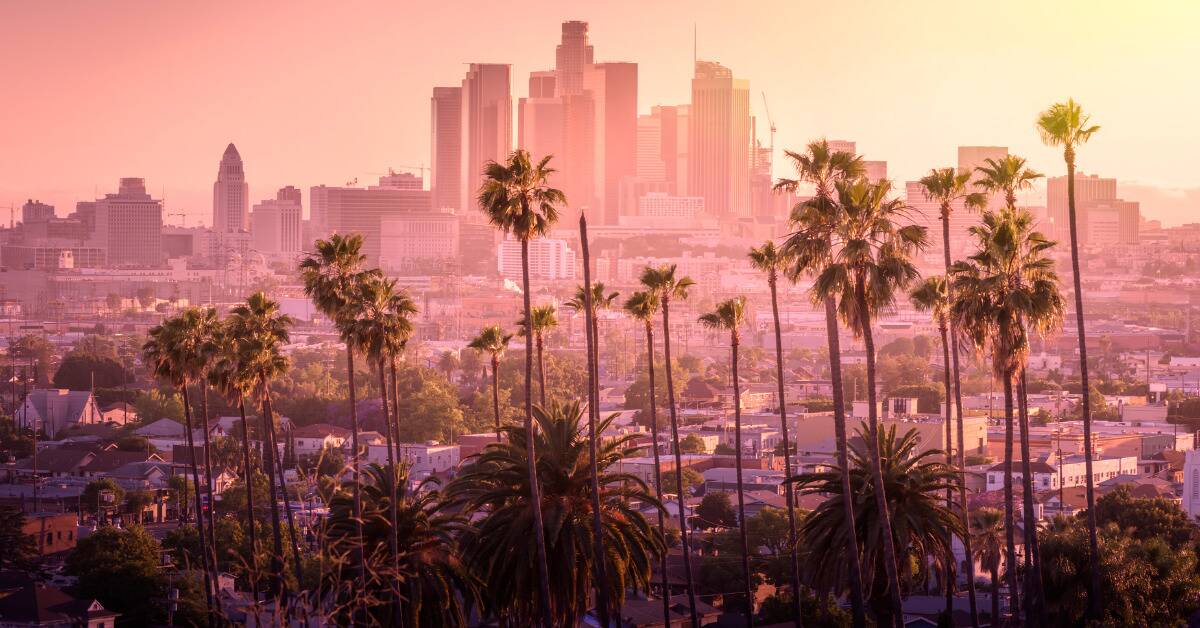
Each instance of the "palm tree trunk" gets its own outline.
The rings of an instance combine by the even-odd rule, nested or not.
[[[965,442],[959,359],[958,334],[955,321],[951,318],[949,322],[950,340],[950,355],[953,371],[953,389],[956,417],[958,457],[958,464],[960,473],[959,502],[963,528],[966,532],[963,536],[964,552],[967,559],[967,583],[972,626],[978,628],[979,623],[972,542],[970,533],[966,483]],[[950,279],[951,258],[950,253],[949,209],[942,213],[943,248],[946,277],[947,301],[953,302],[953,288]],[[950,402],[950,389],[947,387],[947,406]]]
[[[881,533],[883,537],[884,570],[888,580],[888,586],[891,602],[892,616],[888,619],[899,628],[903,625],[902,604],[893,531],[882,470],[879,446],[879,420],[876,402],[876,379],[875,350],[872,330],[863,277],[858,277],[855,283],[855,289],[866,355],[868,416],[870,436],[869,435],[873,479],[875,486],[875,496],[876,506],[879,513]]]
[[[991,581],[992,585],[991,600],[991,613],[990,626],[995,627],[1000,626],[1000,588],[999,565],[998,558],[991,568]]]
[[[249,565],[249,578],[253,601],[256,606],[259,601],[257,551],[258,546],[257,541],[253,485],[253,469],[250,448],[249,427],[245,409],[244,398],[239,396],[238,404],[243,431],[242,440],[243,460],[244,470],[243,475],[246,492],[247,534],[250,548]]]
[[[546,407],[546,377],[544,361],[544,340],[540,331],[536,339],[536,348],[538,365],[539,379],[540,405],[544,408]]]
[[[210,553],[207,547],[204,516],[201,499],[201,485],[199,479],[198,466],[195,453],[192,414],[187,382],[180,386],[183,398],[184,413],[187,445],[189,450],[189,467],[192,477],[194,488],[194,500],[196,512],[196,525],[200,543],[202,563],[204,578],[206,609],[209,625],[213,623],[214,606],[213,601],[216,581],[214,577],[214,572],[210,563]]]
[[[207,512],[208,522],[208,549],[214,576],[214,605],[218,615],[222,612],[219,587],[219,568],[218,551],[215,533],[214,498],[214,479],[210,451],[210,436],[208,427],[209,419],[209,411],[207,397],[207,386],[202,377],[198,384],[201,394],[201,418],[203,442],[203,451],[206,481],[204,486],[208,496],[209,507]]]
[[[281,519],[279,507],[279,488],[275,468],[275,462],[278,451],[274,436],[273,418],[269,412],[269,403],[265,393],[261,403],[264,441],[263,456],[264,471],[268,480],[273,548],[271,578],[272,586],[271,595],[281,600],[284,594],[283,566],[283,549]],[[267,384],[264,379],[259,382],[265,390]]]
[[[545,534],[541,504],[541,494],[539,483],[536,452],[535,433],[532,410],[533,335],[532,330],[528,239],[521,238],[524,313],[526,330],[525,377],[524,404],[530,491],[530,504],[533,516],[541,608],[545,627],[549,628],[553,625]]]
[[[297,595],[301,594],[303,587],[300,548],[295,521],[290,500],[287,494],[287,485],[285,481],[283,464],[280,456],[274,422],[272,401],[268,383],[264,379],[264,413],[267,419],[271,444],[271,450],[277,472],[279,486],[284,505],[284,510],[289,528],[289,538],[293,555],[293,565],[294,575],[296,579]],[[282,570],[279,576],[282,580]]]
[[[670,348],[669,313],[669,298],[664,293],[661,304],[663,317],[665,370],[666,374],[669,413],[675,462],[677,501],[683,558],[686,577],[686,584],[692,628],[699,628],[699,621],[691,561],[691,556],[686,518],[685,503],[682,481],[682,461],[678,431],[678,423]]]
[[[499,360],[497,355],[492,354],[492,381],[493,405],[495,422],[496,438],[498,442],[501,441],[501,420],[498,393],[498,372]]]
[[[585,323],[588,327],[587,340],[589,386],[589,463],[591,478],[591,490],[593,537],[594,569],[597,586],[597,597],[596,604],[601,624],[604,628],[610,627],[610,595],[604,546],[597,454],[597,435],[596,428],[599,418],[598,356],[599,348],[591,281],[589,247],[586,219],[581,213],[580,220],[581,251],[583,263]],[[542,371],[542,391],[544,405],[545,383]],[[541,359],[541,349],[539,336],[539,362]]]
[[[953,468],[952,411],[952,402],[951,373],[948,336],[948,329],[946,324],[943,320],[939,325],[943,351],[944,373],[944,387],[946,392],[945,413],[945,462],[948,468]],[[947,547],[948,553],[944,567],[944,572],[946,603],[945,613],[949,619],[953,614],[955,583],[955,569],[953,547],[954,534],[948,532]],[[946,502],[948,511],[953,512],[954,508],[952,488],[946,487]]]
[[[776,352],[776,364],[777,390],[783,450],[785,478],[790,479],[792,475],[789,428],[787,423],[786,410],[781,328],[777,294],[777,274],[773,267],[769,272],[768,283],[770,290],[772,311],[774,324],[774,336]],[[795,517],[795,497],[793,488],[789,485],[785,494],[789,531],[788,538],[793,594],[794,625],[798,628],[802,627],[801,586],[797,549],[797,527]]]
[[[1032,626],[1040,625],[1042,620],[1040,598],[1042,590],[1041,583],[1037,522],[1034,515],[1033,482],[1030,461],[1029,422],[1025,372],[1022,368],[1018,385],[1018,414],[1021,432],[1020,443],[1022,457],[1024,525],[1024,535],[1026,547],[1026,591],[1027,623]]]
[[[1020,610],[1017,579],[1018,562],[1016,558],[1014,502],[1013,493],[1013,438],[1014,420],[1012,373],[1005,373],[1004,378],[1005,412],[1006,421],[1004,475],[1004,503],[1007,552],[1006,569],[1006,576],[1010,597],[1010,614],[1016,616]]]
[[[1099,554],[1093,466],[1093,451],[1088,362],[1077,231],[1075,195],[1075,158],[1073,149],[1069,144],[1064,153],[1067,169],[1067,182],[1070,244],[1077,332],[1080,360],[1081,395],[1086,481],[1087,521],[1089,537],[1089,567],[1090,571],[1089,618],[1099,620],[1103,606]]]
[[[652,449],[654,464],[654,473],[656,498],[661,505],[663,501],[660,455],[658,447],[659,439],[657,420],[657,402],[654,360],[654,344],[651,320],[645,320],[649,380],[650,424],[652,439]],[[667,553],[665,543],[665,519],[663,509],[657,508],[659,531],[664,541],[664,549],[660,562],[660,570],[663,582],[663,598],[664,626],[670,626],[671,622],[670,601],[671,594],[668,575]]]
[[[391,555],[391,564],[393,571],[393,576],[388,579],[392,586],[393,619],[398,627],[402,622],[400,607],[401,598],[398,586],[400,577],[398,543],[398,511],[396,501],[396,488],[395,481],[397,468],[395,451],[400,447],[397,441],[394,446],[392,423],[389,417],[388,390],[385,364],[382,356],[378,362],[379,378],[381,390],[381,406],[384,422],[384,431],[386,435],[387,456],[389,471],[390,488],[389,501],[389,513],[391,528],[389,536],[389,547]]]
[[[751,587],[748,541],[745,514],[743,475],[743,459],[740,399],[740,384],[738,374],[738,351],[739,345],[736,329],[731,334],[731,354],[733,389],[734,396],[733,403],[735,419],[735,465],[737,489],[739,535],[742,553],[741,558],[744,582],[743,593],[745,597],[747,625],[751,628],[754,626],[754,602]]]
[[[354,352],[351,343],[347,341],[346,346],[348,377],[348,392],[350,408],[352,450],[351,455],[352,479],[352,512],[355,522],[355,535],[354,556],[357,567],[357,591],[366,591],[366,576],[363,527],[361,514],[362,510],[361,491],[359,435],[359,426],[357,413],[354,368]]]
[[[840,360],[840,340],[838,332],[836,305],[832,296],[824,299],[826,321],[827,343],[829,347],[830,370],[837,456],[841,477],[844,521],[855,522],[854,503],[855,497],[850,480],[848,454],[848,439]],[[853,622],[854,628],[863,628],[866,624],[862,582],[861,559],[857,534],[847,534],[847,559],[849,569]]]

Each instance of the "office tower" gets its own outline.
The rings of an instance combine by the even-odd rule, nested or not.
[[[355,233],[363,235],[363,252],[367,257],[367,264],[377,264],[380,256],[382,235],[381,224],[384,220],[414,213],[428,212],[432,209],[430,192],[416,187],[403,188],[374,186],[370,188],[332,187],[322,185],[310,188],[310,210],[315,221],[319,216],[322,227],[316,237],[325,237],[333,233],[351,234]]]
[[[576,256],[565,240],[550,238],[539,238],[529,242],[528,251],[530,277],[539,280],[551,280],[574,279],[576,275]],[[501,276],[518,282],[522,276],[522,263],[520,242],[512,238],[506,238],[499,243],[496,257],[497,261],[497,269]]]
[[[248,186],[245,180],[242,160],[234,144],[230,143],[223,154],[219,167],[217,179],[213,187],[213,231],[220,233],[231,233],[247,231],[249,208]]]
[[[279,190],[275,199],[264,200],[254,206],[251,218],[252,248],[265,255],[292,255],[300,253],[302,244],[301,235],[302,209],[300,190],[292,186],[288,186]]]
[[[484,166],[489,161],[505,162],[511,149],[512,132],[511,67],[506,64],[490,64],[472,63],[469,68],[461,87],[461,128],[462,138],[459,201],[458,209],[466,214],[477,208],[474,199],[482,180]]]
[[[1118,197],[1116,179],[1083,174],[1076,172],[1075,177],[1076,225],[1080,245],[1131,244],[1138,242],[1139,204],[1125,201]],[[1047,179],[1047,216],[1051,226],[1044,228],[1052,237],[1066,242],[1069,237],[1069,214],[1067,176],[1060,176]]]
[[[435,209],[427,212],[414,212],[383,219],[381,223],[381,243],[380,266],[386,270],[404,273],[442,274],[457,267],[460,245],[460,217],[448,211]]]
[[[443,208],[464,209],[461,205],[462,165],[462,87],[434,87],[431,102],[431,192],[433,208]]]
[[[557,71],[549,70],[544,71],[536,71],[530,73],[528,98],[554,98],[556,94]]]
[[[561,43],[557,46],[555,72],[557,77],[555,94],[565,96],[582,94],[585,67],[593,63],[593,48],[588,42],[588,23],[580,21],[567,21],[561,25]]]
[[[424,183],[421,177],[410,173],[404,172],[398,173],[389,169],[389,173],[385,175],[380,176],[376,186],[370,186],[370,189],[389,189],[419,191],[424,189]]]
[[[162,226],[162,201],[153,199],[146,193],[145,182],[140,178],[121,178],[117,194],[108,194],[95,202],[93,239],[99,247],[106,250],[107,262],[110,267],[160,267],[163,261],[161,240]]]
[[[866,178],[874,184],[887,179],[887,162],[879,160],[863,160],[863,165]]]
[[[674,196],[659,192],[651,192],[642,195],[638,200],[638,214],[645,217],[666,218],[674,218],[692,220],[703,214],[704,210],[703,198],[697,197],[686,197]]]
[[[49,221],[55,217],[55,211],[54,206],[30,199],[22,206],[21,216],[21,220],[24,225],[29,225],[35,223],[44,223]]]
[[[749,109],[749,81],[734,79],[731,70],[715,62],[697,61],[693,80],[689,130],[689,153],[688,190],[691,195],[703,197],[707,214],[724,219],[736,219],[749,215],[750,120]]]
[[[584,92],[591,96],[593,104],[594,189],[595,201],[592,205],[594,219],[601,224],[616,224],[619,213],[619,187],[622,179],[634,177],[636,167],[638,70],[635,63],[607,62],[586,66],[584,73]]]
[[[856,154],[856,144],[854,141],[840,140],[827,140],[828,149],[831,153],[836,152],[844,152],[852,154]]]
[[[637,139],[635,165],[635,174],[639,180],[649,182],[657,182],[666,181],[666,165],[663,153],[663,121],[660,116],[648,115],[640,115],[637,120]]]
[[[540,71],[531,73],[529,84],[529,96],[518,101],[518,124],[517,147],[527,150],[534,159],[539,159],[547,155],[553,156],[552,165],[557,169],[561,169],[564,158],[564,133],[565,127],[563,99],[554,95],[556,73],[552,71]]]

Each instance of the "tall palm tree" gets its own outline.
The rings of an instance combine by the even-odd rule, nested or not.
[[[566,203],[565,194],[548,184],[548,179],[556,171],[548,166],[552,156],[545,156],[535,164],[526,150],[518,149],[510,154],[504,164],[490,161],[484,167],[484,180],[478,191],[478,205],[491,224],[506,234],[510,234],[520,242],[522,259],[522,285],[526,343],[525,394],[524,407],[525,413],[526,443],[531,449],[529,456],[536,460],[533,411],[532,394],[533,344],[531,290],[529,264],[529,240],[546,235],[558,218],[558,207]],[[538,480],[534,466],[530,464],[528,488],[531,492],[531,502],[538,507],[533,508],[538,551],[537,571],[541,584],[543,607],[543,622],[547,627],[552,624],[549,592],[550,586],[540,503]]]
[[[776,368],[777,390],[783,451],[785,477],[791,477],[792,473],[789,429],[787,421],[783,365],[784,361],[777,289],[778,279],[780,272],[785,272],[791,261],[773,241],[768,240],[761,246],[750,250],[749,257],[754,268],[765,273],[771,297],[776,355]],[[789,488],[785,494],[789,528],[788,540],[792,575],[794,613],[796,625],[800,625],[802,612],[801,605],[801,585],[796,534],[797,528],[795,516],[794,491]]]
[[[945,414],[946,467],[953,467],[952,402],[953,392],[951,374],[951,342],[949,338],[949,316],[948,283],[945,276],[936,275],[924,278],[910,293],[910,299],[917,311],[930,312],[939,330],[943,352],[943,364],[944,386],[946,393]],[[954,565],[951,563],[944,566],[944,574],[946,597],[946,612],[949,617],[953,612],[954,578]],[[959,494],[962,499],[963,507],[959,514],[966,529],[966,516],[964,476],[965,471],[960,464]],[[948,487],[946,496],[947,508],[953,510],[953,493]],[[971,553],[969,534],[963,537],[965,551],[969,557]],[[973,568],[970,568],[971,578],[973,581]],[[973,593],[974,587],[972,582],[970,586]],[[961,423],[959,429],[961,435]]]
[[[879,617],[897,614],[887,584],[879,584],[892,561],[886,554],[887,536],[902,555],[907,580],[925,580],[927,557],[932,557],[935,564],[954,559],[949,538],[964,533],[960,520],[937,495],[957,482],[957,472],[938,459],[944,453],[937,449],[922,450],[915,429],[898,436],[894,425],[885,430],[880,430],[874,447],[870,446],[871,432],[865,427],[858,432],[862,442],[852,443],[850,453],[852,482],[859,505],[852,523],[844,519],[840,490],[840,469],[802,474],[791,479],[804,494],[830,496],[805,518],[802,529],[810,578],[818,590],[842,591],[851,570],[841,549],[845,545],[844,536],[857,536],[864,553],[865,574],[872,607]],[[901,524],[891,528],[881,522],[883,516],[873,495],[879,492],[875,476],[876,460],[884,460],[885,491],[889,510]]]
[[[200,393],[200,417],[198,421],[201,431],[206,483],[205,489],[210,507],[207,510],[209,539],[208,546],[211,553],[211,564],[215,567],[219,564],[215,520],[215,481],[212,464],[212,446],[209,425],[209,414],[207,376],[211,366],[215,361],[221,325],[220,319],[214,308],[203,308],[197,314],[184,317],[185,326],[195,345],[201,361],[201,368],[197,371],[195,381]],[[222,611],[220,599],[218,595],[214,599],[218,612]]]
[[[959,172],[952,167],[932,170],[918,181],[926,199],[938,204],[942,230],[942,242],[944,271],[948,277],[952,263],[950,249],[950,219],[957,206],[966,211],[982,211],[986,205],[986,195],[971,191],[972,172]],[[950,407],[952,394],[957,421],[958,437],[957,444],[958,466],[962,475],[959,490],[960,513],[966,526],[967,506],[965,470],[965,447],[963,429],[963,415],[959,358],[958,333],[953,320],[949,320],[949,356],[953,388],[946,387],[947,413]],[[974,562],[969,560],[967,566],[967,583],[972,625],[979,626],[977,598],[975,587]],[[972,552],[970,534],[963,537],[965,551],[969,556]],[[953,300],[950,283],[944,280],[947,303]],[[947,440],[947,451],[953,448]],[[948,596],[953,592],[948,590]]]
[[[804,183],[814,186],[813,196],[792,208],[790,219],[794,231],[784,243],[783,252],[793,260],[787,276],[794,282],[806,274],[815,274],[829,262],[832,228],[840,218],[834,186],[838,181],[854,179],[865,174],[862,158],[852,153],[832,150],[825,139],[809,143],[804,153],[784,151],[796,170],[796,177],[777,180],[774,190],[795,193]],[[847,521],[855,520],[854,503],[849,473],[847,427],[840,358],[840,343],[835,301],[833,297],[813,294],[814,299],[823,305],[825,312],[838,465],[843,471],[842,486],[844,517]],[[855,535],[846,535],[846,559],[850,567],[850,596],[855,628],[862,628],[865,624],[860,553]]]
[[[750,590],[751,584],[749,560],[749,548],[745,518],[745,507],[743,477],[743,454],[741,422],[741,392],[738,365],[740,338],[740,330],[746,319],[746,301],[744,297],[736,297],[717,304],[713,311],[701,315],[698,320],[702,326],[710,329],[728,332],[730,336],[732,382],[733,386],[733,406],[735,421],[735,458],[736,488],[738,503],[738,524],[741,547],[747,622],[749,626],[753,626],[754,608],[754,599]],[[794,595],[799,596],[798,589]]]
[[[874,313],[893,304],[898,292],[919,276],[911,257],[925,245],[925,228],[918,225],[900,225],[907,217],[907,207],[901,200],[889,198],[892,184],[886,180],[874,184],[861,178],[854,181],[838,181],[835,185],[841,214],[827,239],[808,241],[807,246],[819,248],[832,244],[832,250],[821,254],[829,260],[814,280],[813,291],[824,298],[833,297],[839,300],[839,313],[856,337],[862,338],[866,355],[866,380],[870,442],[872,447],[876,444],[879,432],[878,408],[876,404],[876,381],[875,350],[872,323]],[[897,555],[889,533],[882,536],[885,557],[884,566],[893,609],[901,608],[901,594],[897,566],[894,562]],[[876,489],[874,493],[881,524],[890,530],[891,520],[888,510],[881,462],[877,457],[875,463]],[[898,624],[903,620],[899,613],[891,613],[887,619]]]
[[[346,346],[350,422],[351,426],[351,471],[355,486],[355,520],[361,522],[361,497],[357,479],[360,467],[359,431],[354,373],[354,343],[349,334],[350,328],[356,317],[359,285],[379,271],[364,271],[362,267],[367,257],[362,252],[362,236],[358,234],[343,235],[334,233],[328,240],[317,240],[314,245],[314,252],[306,257],[299,265],[306,295],[312,300],[319,311],[332,321],[339,331]],[[365,568],[358,573],[358,587],[365,587],[366,577]],[[365,563],[359,555],[358,565]],[[360,542],[356,552],[362,552]]]
[[[1064,306],[1053,261],[1047,254],[1054,244],[1033,228],[1034,221],[1030,213],[1006,208],[998,213],[986,212],[980,225],[972,228],[972,234],[977,241],[978,251],[967,260],[953,265],[952,272],[956,299],[951,308],[951,314],[980,350],[991,350],[993,373],[1002,381],[1005,397],[1006,438],[1005,485],[1005,511],[1008,528],[1008,576],[1014,611],[1019,607],[1016,596],[1015,535],[1013,530],[1012,471],[1014,385],[1027,364],[1030,331],[1046,333],[1061,323]],[[1029,464],[1028,428],[1027,413],[1022,413],[1022,427],[1024,536],[1032,564],[1026,575],[1026,613],[1029,621],[1036,623],[1043,608],[1041,594],[1041,566],[1038,561],[1038,534],[1033,512],[1033,487]]]
[[[978,560],[983,568],[987,569],[991,576],[991,615],[988,622],[993,626],[999,624],[1000,608],[1000,567],[1003,562],[1005,538],[1005,517],[1002,511],[992,508],[981,508],[971,512],[969,519],[970,523],[970,532],[967,536],[972,537],[974,550],[967,560],[971,562]]]
[[[555,626],[576,626],[587,608],[594,576],[591,460],[588,437],[582,424],[584,411],[577,402],[561,404],[553,400],[549,408],[534,408],[540,429],[534,433],[540,446],[530,448],[523,442],[529,432],[519,427],[505,427],[509,441],[491,444],[464,468],[446,490],[468,512],[482,517],[462,536],[465,558],[479,579],[487,583],[491,610],[510,625],[530,625],[538,620],[541,608],[551,607]],[[622,460],[637,453],[633,434],[602,441],[596,458],[601,496],[606,572],[614,596],[610,601],[610,614],[623,606],[627,589],[648,590],[652,565],[665,550],[661,537],[633,504],[639,503],[661,508],[643,481],[635,475],[616,471]],[[535,470],[544,486],[545,519],[554,524],[545,529],[547,548],[552,551],[550,600],[540,600],[541,584],[531,578],[537,553],[532,512],[538,509],[529,503],[529,451],[538,451]],[[604,431],[611,423],[611,417],[601,422],[598,431]]]
[[[491,363],[492,373],[493,406],[494,412],[496,436],[498,442],[501,438],[502,428],[498,392],[499,388],[498,379],[498,370],[501,357],[514,335],[505,333],[499,325],[491,325],[483,328],[479,334],[469,342],[468,347],[480,352],[489,354]]]
[[[229,332],[239,344],[238,357],[246,369],[257,377],[255,391],[261,404],[263,429],[266,440],[263,459],[270,492],[274,549],[274,568],[272,572],[276,595],[283,592],[283,553],[279,505],[279,498],[283,499],[286,519],[289,527],[297,586],[301,584],[300,554],[295,522],[284,479],[269,382],[285,374],[290,366],[290,360],[283,354],[282,347],[290,341],[289,329],[293,324],[293,319],[280,311],[279,303],[259,291],[230,311]]]
[[[149,331],[149,338],[143,347],[143,359],[156,378],[173,386],[182,393],[187,444],[189,449],[189,466],[194,487],[196,526],[200,541],[205,590],[206,611],[211,615],[216,609],[214,602],[216,571],[205,529],[205,518],[200,496],[204,495],[199,478],[198,466],[193,439],[192,409],[188,389],[189,382],[198,377],[203,365],[202,349],[193,343],[197,338],[189,330],[190,320],[199,318],[200,310],[189,310],[179,316],[166,320]]]
[[[546,397],[546,377],[544,359],[544,347],[545,335],[558,324],[555,305],[551,304],[533,307],[531,314],[532,318],[531,324],[527,325],[525,319],[517,320],[518,335],[524,335],[526,328],[531,328],[534,333],[539,385],[540,404],[545,406],[547,402]]]
[[[1077,336],[1079,345],[1086,480],[1087,518],[1089,537],[1089,564],[1090,576],[1089,617],[1098,620],[1103,607],[1101,580],[1099,565],[1097,521],[1096,517],[1090,404],[1089,395],[1090,388],[1078,244],[1075,192],[1076,155],[1078,147],[1084,144],[1100,129],[1072,98],[1063,103],[1056,103],[1038,115],[1036,126],[1043,142],[1049,146],[1062,147],[1067,171],[1068,223],[1071,249],[1072,271]]]
[[[643,323],[645,330],[649,387],[649,420],[652,441],[651,448],[654,464],[654,479],[655,497],[658,502],[663,503],[661,466],[659,448],[659,438],[657,412],[657,391],[655,379],[655,361],[653,327],[654,319],[659,309],[659,301],[656,293],[648,291],[639,291],[632,294],[624,305],[625,312],[632,318]],[[667,567],[666,553],[664,551],[660,565],[660,571],[663,581],[663,593],[664,625],[670,626],[670,590]],[[658,524],[659,530],[665,541],[665,520],[664,511],[660,509],[658,513]]]
[[[595,349],[591,358],[598,377],[599,359],[599,347],[598,324],[596,312],[610,310],[619,298],[619,292],[614,291],[608,292],[603,282],[592,282],[590,294],[585,294],[585,288],[581,285],[577,286],[574,296],[563,304],[578,313],[585,313],[585,320],[587,311],[586,303],[589,297],[592,309],[591,323],[587,331],[591,336]]]
[[[372,589],[382,587],[378,580],[388,581],[388,585],[398,589],[407,602],[397,616],[398,605],[393,603],[392,613],[388,613],[386,606],[377,610],[372,620],[380,625],[437,626],[461,626],[467,624],[471,608],[479,604],[480,583],[463,559],[457,539],[469,525],[463,515],[455,511],[437,488],[437,478],[429,477],[413,487],[410,483],[410,469],[403,464],[389,468],[373,464],[364,469],[363,502],[364,529],[368,560],[375,560],[387,554],[392,543],[399,537],[399,561],[390,565],[393,571],[383,568],[373,570],[389,575],[372,582]],[[352,516],[352,487],[347,485],[332,495],[326,537],[332,548],[352,547],[355,541],[356,526]]]
[[[672,264],[656,267],[646,267],[640,278],[642,285],[657,298],[662,312],[664,355],[672,445],[675,459],[677,506],[691,623],[694,628],[699,628],[699,622],[691,560],[691,555],[682,482],[683,469],[678,430],[678,420],[670,348],[670,304],[673,299],[686,299],[695,282],[688,276],[677,276],[677,265]],[[651,389],[651,397],[656,393]]]

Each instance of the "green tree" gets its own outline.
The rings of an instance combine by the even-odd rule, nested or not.
[[[1183,548],[1195,545],[1200,539],[1200,528],[1176,502],[1165,498],[1134,498],[1128,486],[1119,486],[1097,500],[1096,509],[1097,522],[1102,526],[1115,525],[1123,532],[1137,540],[1161,539],[1173,548]]]
[[[16,459],[25,458],[32,454],[34,441],[32,429],[18,427],[15,421],[10,416],[0,416],[0,459],[6,459],[10,456]]]
[[[694,524],[704,528],[721,527],[733,528],[737,525],[738,515],[731,502],[729,492],[711,491],[706,493],[695,509]]]
[[[693,488],[703,486],[704,482],[703,475],[697,471],[689,467],[683,468],[682,485],[686,495]],[[676,480],[676,476],[675,471],[669,471],[661,475],[662,479],[663,485],[668,487],[675,486],[679,484]]]
[[[90,390],[94,387],[117,387],[127,384],[130,379],[130,374],[114,356],[104,356],[80,352],[76,349],[65,356],[54,376],[53,383],[55,387],[73,390]]]
[[[501,433],[504,426],[501,416],[499,396],[499,367],[500,359],[512,338],[512,334],[508,334],[498,325],[491,325],[483,328],[479,334],[468,343],[468,347],[482,353],[487,353],[490,357],[492,369],[492,398],[497,441],[501,438]]]
[[[10,343],[8,349],[9,357],[17,360],[18,373],[32,378],[31,382],[38,387],[43,387],[49,384],[50,373],[56,353],[52,344],[44,337],[40,335],[29,334],[19,337]],[[31,368],[31,373],[26,367]]]
[[[139,420],[144,423],[152,422],[161,418],[167,418],[182,423],[184,422],[184,407],[182,399],[176,392],[163,392],[157,389],[151,389],[137,397],[133,404]]]
[[[25,517],[23,512],[17,508],[7,507],[0,507],[0,569],[6,569],[27,570],[32,568],[33,562],[37,555],[37,547],[34,537],[24,532]]]
[[[706,453],[706,446],[702,438],[695,434],[690,434],[680,443],[680,447],[684,454],[701,454]]]
[[[87,513],[97,513],[98,511],[115,512],[118,506],[124,501],[126,491],[111,478],[101,478],[90,481],[85,487],[80,497],[80,505]],[[108,499],[111,494],[111,501]]]
[[[96,599],[106,608],[122,615],[123,625],[138,626],[164,623],[167,582],[159,566],[159,544],[140,525],[127,529],[104,527],[78,541],[76,548],[67,558],[64,572],[77,578],[75,593],[78,597]]]
[[[992,508],[981,508],[971,512],[969,518],[970,532],[967,536],[972,539],[973,547],[972,557],[980,563],[981,567],[991,574],[991,614],[989,620],[992,624],[996,624],[1000,615],[1000,568],[1004,561],[1004,549],[1006,530],[1005,515],[1002,511]]]
[[[555,307],[552,303],[540,306],[534,307],[532,311],[532,321],[529,326],[524,319],[517,321],[518,334],[523,335],[526,329],[532,329],[535,339],[539,385],[540,404],[546,406],[546,376],[544,356],[545,335],[558,324]]]

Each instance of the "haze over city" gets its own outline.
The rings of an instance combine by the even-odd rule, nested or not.
[[[1194,3],[720,2],[154,3],[2,3],[0,11],[0,373],[0,627],[405,626],[588,628],[1200,626],[1200,180],[1196,173],[1200,5]]]

